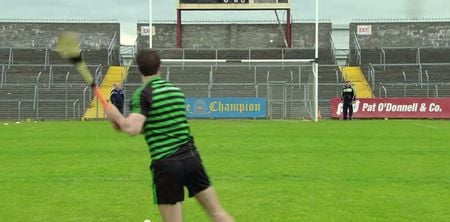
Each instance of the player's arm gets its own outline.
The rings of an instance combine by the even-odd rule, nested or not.
[[[142,128],[145,122],[146,118],[145,116],[137,113],[132,113],[128,116],[126,117],[121,114],[115,106],[109,106],[105,111],[106,114],[108,119],[112,122],[114,128],[128,134],[128,135],[133,136],[137,135],[142,132]]]
[[[126,118],[121,114],[115,106],[111,106],[105,110],[107,117],[112,123],[114,128],[118,130],[122,131],[132,136],[134,136],[142,132],[146,119],[146,114],[149,113],[152,101],[152,93],[151,86],[148,86],[144,92],[139,94],[133,95],[131,102],[131,112]]]

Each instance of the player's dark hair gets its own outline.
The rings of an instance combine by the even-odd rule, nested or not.
[[[159,54],[155,51],[146,49],[147,50],[140,50],[137,55],[136,58],[136,62],[138,66],[140,73],[144,76],[156,75],[158,72],[160,67],[161,61]]]

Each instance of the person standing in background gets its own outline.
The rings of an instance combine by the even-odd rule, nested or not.
[[[347,113],[350,121],[351,119],[352,121],[353,109],[353,102],[356,101],[356,93],[350,81],[346,81],[346,83],[342,90],[341,100],[343,103],[343,120],[347,120]]]
[[[124,93],[121,87],[121,84],[117,83],[114,83],[113,85],[114,89],[111,91],[110,96],[110,100],[113,105],[116,106],[120,113],[123,114],[124,100]]]

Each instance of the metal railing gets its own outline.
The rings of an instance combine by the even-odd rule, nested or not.
[[[91,87],[87,86],[86,85],[83,89],[83,110],[86,110],[87,106],[86,107],[87,101],[86,97],[87,99],[87,95],[88,97],[90,102],[91,97],[92,99],[92,94]],[[87,93],[88,89],[89,91],[89,96]]]
[[[27,65],[42,65],[46,70],[48,66],[55,65],[59,65],[57,64],[52,64],[52,60],[51,62],[50,57],[51,52],[55,49],[49,48],[26,48],[17,47],[13,48],[6,48],[9,50],[8,57],[8,63],[7,61],[8,68],[16,64],[16,50],[43,50],[44,53],[41,55],[39,55],[39,59],[41,59],[44,61],[37,63],[33,63],[31,62]],[[116,44],[118,40],[118,37],[116,37],[115,40],[113,39],[110,46],[111,48],[107,47],[107,55],[104,57],[106,64],[110,65],[114,59],[114,50],[116,50],[117,49]],[[82,47],[81,52],[82,55],[87,52],[85,51],[90,49],[87,48],[83,48]],[[97,50],[106,50],[103,48],[101,49],[94,49]],[[38,58],[35,54],[33,58]],[[25,60],[21,59],[22,63]],[[33,59],[31,61],[36,62]],[[68,65],[71,62],[67,62]],[[25,65],[26,63],[25,64],[21,64],[21,65]],[[62,64],[60,65],[64,65],[66,64]]]
[[[439,98],[439,94],[438,85],[435,85],[435,97]]]
[[[9,51],[8,66],[9,69],[10,67],[14,62],[14,52],[13,48],[10,48]]]
[[[32,86],[32,99],[25,99],[20,96],[16,99],[12,98],[0,99],[0,107],[2,107],[2,111],[0,114],[0,119],[8,119],[21,121],[27,119],[39,120],[43,119],[63,119],[68,120],[70,119],[79,120],[83,111],[84,113],[85,107],[81,108],[80,99],[71,99],[66,96],[62,99],[43,98],[40,94],[40,90],[44,89],[42,85],[40,87],[37,83],[36,85],[7,85],[11,93],[7,94],[18,94],[20,95],[23,90],[22,86]],[[66,92],[70,89],[66,88]]]
[[[35,100],[4,100],[0,99],[0,106],[4,107],[6,103],[15,108],[11,111],[2,110],[2,114],[0,114],[0,118],[7,116],[11,119],[17,119],[20,121],[27,119],[37,120],[46,119],[81,120],[80,119],[87,107],[87,103],[90,99],[88,95],[90,93],[88,85],[83,90],[83,97],[72,99],[66,97],[66,99],[51,99],[39,97],[37,104],[42,104],[33,109],[31,105],[35,103]],[[251,83],[192,83],[176,84],[181,88],[189,95],[189,93],[196,93],[196,96],[205,97],[217,96],[218,94],[226,96],[230,96],[265,97],[267,94],[268,86],[274,81],[270,81],[270,71],[267,71],[267,82]],[[388,97],[396,94],[390,94],[391,90],[395,91],[397,95],[408,96],[414,90],[423,90],[421,93],[431,97],[439,97],[441,88],[448,89],[450,84],[424,84],[422,89],[420,84],[402,83],[394,84],[379,84],[378,96],[383,97]],[[286,82],[286,99],[283,104],[293,107],[297,104],[302,103],[304,107],[298,107],[293,110],[283,110],[283,116],[290,115],[290,112],[295,112],[299,109],[303,109],[308,106],[310,99],[310,90],[311,83],[299,83],[293,81],[294,73],[291,76]],[[328,90],[328,98],[322,97],[320,101],[325,103],[331,97],[337,96],[340,91],[341,84],[329,83],[320,83],[319,87],[321,91]],[[123,86],[128,89],[139,87],[139,83],[131,83]],[[206,89],[200,94],[198,94],[198,89]],[[127,97],[128,103],[130,98]]]
[[[77,99],[73,102],[72,106],[73,114],[72,118],[75,119],[81,115],[80,108],[79,99]],[[66,113],[66,120],[68,120],[68,117]],[[76,108],[77,106],[77,110]],[[67,112],[67,109],[66,110]]]
[[[426,81],[427,85],[426,83],[427,91],[427,97],[429,97],[429,82],[430,78],[428,72],[428,70],[425,70]]]
[[[428,98],[432,97],[435,98],[440,98],[440,94],[439,85],[444,89],[450,93],[450,83],[425,83],[421,84],[413,83],[380,83],[378,90],[378,97],[390,97],[388,94],[390,90],[398,92],[394,95],[400,95],[403,97],[413,97],[417,96],[417,93],[410,93],[418,90],[422,91],[421,95]]]
[[[368,80],[371,84],[372,89],[374,89],[375,85],[376,71],[373,65],[374,64],[369,63],[369,70],[368,75],[369,73]]]
[[[45,70],[50,63],[49,54],[49,49],[47,49],[49,48],[45,49],[45,53],[44,64]]]
[[[3,87],[4,82],[5,84],[6,78],[5,66],[2,66],[1,71],[0,87],[0,88],[4,88]]]
[[[94,73],[95,79],[94,78],[96,84],[100,85],[103,79],[103,67],[100,63],[96,68]]]
[[[204,97],[214,97],[219,95],[228,96],[237,96],[246,95],[252,97],[265,97],[269,83],[281,80],[278,75],[283,73],[283,80],[287,87],[287,97],[295,99],[289,99],[288,106],[292,106],[299,101],[305,101],[303,95],[311,95],[311,81],[312,69],[310,64],[300,65],[284,65],[280,64],[276,65],[264,64],[256,64],[251,66],[252,71],[246,72],[247,64],[220,65],[210,64],[194,65],[190,64],[168,65],[165,78],[175,80],[175,84],[182,88],[187,86],[187,96],[192,95]],[[23,100],[19,103],[14,102],[14,107],[20,107],[28,112],[19,112],[21,118],[30,118],[34,119],[47,118],[52,115],[62,119],[74,119],[79,118],[87,108],[92,97],[92,93],[89,87],[84,84],[71,82],[70,77],[74,74],[67,71],[64,82],[60,81],[52,84],[52,90],[58,89],[59,97],[47,96],[48,92],[42,89],[48,89],[46,71],[41,71],[36,77],[35,81],[29,83],[30,97],[30,103]],[[410,83],[406,82],[417,79],[411,73],[402,72],[403,81],[399,79],[393,90],[386,83],[379,85],[378,96],[389,96],[390,91],[402,92],[401,96],[406,96],[410,94],[412,89],[422,92],[428,97],[443,95],[450,91],[444,91],[450,85],[430,83],[430,74],[428,68],[424,66],[423,71],[424,78],[422,82]],[[330,83],[320,83],[321,100],[327,101],[325,97],[339,96],[341,87],[340,74],[337,65],[321,66],[328,67],[327,72],[321,71],[321,76],[328,76],[327,81]],[[178,70],[182,67],[203,67],[203,79],[197,79],[198,83],[177,83],[176,78],[180,76],[174,70]],[[235,70],[247,76],[241,80],[237,79],[231,79],[230,83],[223,83],[218,75],[222,70],[215,69],[223,67],[241,67]],[[383,65],[370,65],[369,70],[370,81],[374,84],[377,71],[382,72]],[[135,83],[129,82],[124,84],[124,88],[132,90],[132,86],[141,85],[136,78]],[[95,66],[95,74],[97,80],[102,74],[102,66]],[[79,86],[78,96],[73,97],[73,85]],[[48,106],[56,103],[57,109],[49,111]],[[410,64],[411,67],[421,67],[416,64]],[[16,86],[16,84],[5,84],[9,87]],[[47,71],[54,71],[51,65]],[[386,63],[386,68],[394,65],[387,64]],[[14,119],[18,116],[15,110]],[[16,91],[22,91],[19,86]],[[373,87],[375,93],[378,87]],[[32,118],[28,113],[33,113]],[[44,66],[36,66],[41,69]],[[4,101],[0,99],[0,105]],[[178,69],[171,70],[177,66]],[[29,103],[32,107],[28,107]],[[52,98],[57,100],[50,100]]]
[[[274,58],[283,60],[292,59],[313,59],[313,53],[314,48],[246,48],[196,48],[154,48],[163,56],[169,57],[173,59],[203,59],[206,57],[211,60],[219,60],[225,58],[229,60],[252,60],[258,58]],[[44,54],[42,56],[43,62],[35,65],[43,65],[45,70],[49,66],[53,65],[50,56],[52,49],[48,48],[9,48],[8,68],[15,63],[15,49],[44,50]],[[108,48],[106,48],[105,63],[109,65],[115,60],[114,56],[117,49],[118,33],[110,42]],[[134,59],[129,57],[134,57],[137,45],[123,50],[129,50],[123,55],[121,54],[117,56],[121,60],[126,58],[121,56],[127,56],[126,59],[130,60]],[[330,47],[329,51],[331,59],[330,63],[335,64],[335,60],[336,50],[333,43]],[[85,47],[81,51],[82,55],[89,53]],[[332,38],[330,38],[330,44],[332,44]],[[254,64],[248,63],[249,67]],[[311,54],[306,53],[308,50]],[[360,47],[359,49],[359,56],[360,54]]]
[[[386,53],[384,49],[385,48],[381,48],[380,59],[380,64],[381,64],[385,65],[386,63]],[[384,70],[386,70],[386,66],[384,66]]]
[[[336,64],[336,60],[337,54],[336,52],[337,50],[335,46],[333,36],[332,38],[332,34],[331,31],[329,35],[330,37],[330,53],[332,56],[333,64]]]
[[[42,73],[43,72],[39,72],[36,78],[36,81],[34,87],[33,105],[33,109],[36,110],[40,109],[39,108],[39,83],[40,77]],[[38,113],[37,114],[38,116]]]
[[[450,63],[422,63],[418,64],[414,63],[402,64],[373,64],[369,63],[368,72],[367,78],[370,84],[374,87],[377,81],[376,68],[381,67],[383,70],[377,69],[381,72],[384,70],[389,70],[387,69],[393,68],[392,74],[396,74],[396,69],[401,69],[402,71],[398,73],[402,75],[403,82],[411,82],[420,84],[427,83],[431,81],[429,73],[429,70],[424,70],[430,67],[443,67],[448,66],[447,70],[450,70]],[[416,68],[416,71],[412,74],[406,72],[406,70],[412,71],[413,68]],[[442,69],[445,71],[440,71],[440,75],[446,75],[445,68]],[[450,79],[450,74],[448,79],[442,81],[444,82]],[[439,79],[435,79],[436,82]],[[425,75],[425,80],[423,79]]]
[[[385,86],[381,84],[380,83],[379,93],[379,97],[383,97],[381,92],[384,92],[384,98],[388,97],[387,96],[387,90]],[[382,90],[384,91],[381,91]]]
[[[422,65],[423,64],[419,63],[418,72],[418,81],[419,83],[423,83],[423,70]]]
[[[353,39],[355,40],[353,40],[355,52],[357,58],[356,59],[357,64],[360,65],[361,65],[362,59],[362,55],[360,43],[359,44],[358,38],[356,34],[357,33],[353,33]]]
[[[417,64],[421,64],[421,55],[420,48],[417,48],[416,58],[416,62]]]
[[[116,36],[118,36],[117,32],[115,32],[112,39],[111,40],[107,50],[107,64],[110,65],[112,63],[114,51],[116,49],[116,45],[118,37]]]
[[[378,54],[379,58],[371,62],[378,62],[379,65],[388,64],[399,64],[406,63],[413,64],[411,63],[419,64],[423,64],[423,60],[428,57],[424,57],[430,55],[423,55],[423,51],[426,50],[446,50],[450,55],[450,47],[428,47],[422,46],[424,47],[390,47],[372,48],[369,50],[378,50]],[[390,53],[397,52],[399,51],[397,50],[406,50],[408,51],[402,53],[403,56],[410,59],[401,63],[399,63],[394,60],[393,62],[388,59],[387,57]],[[356,49],[358,48],[358,47],[355,41],[353,45],[355,49],[355,55],[357,55]],[[410,60],[413,55],[414,57],[414,61]],[[397,59],[399,58],[394,58]]]

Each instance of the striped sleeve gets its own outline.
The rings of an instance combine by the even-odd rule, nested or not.
[[[131,113],[135,113],[140,114],[145,116],[149,116],[148,115],[151,109],[152,99],[152,88],[151,84],[148,84],[148,85],[144,87],[137,90],[136,91],[133,95],[131,102]]]

